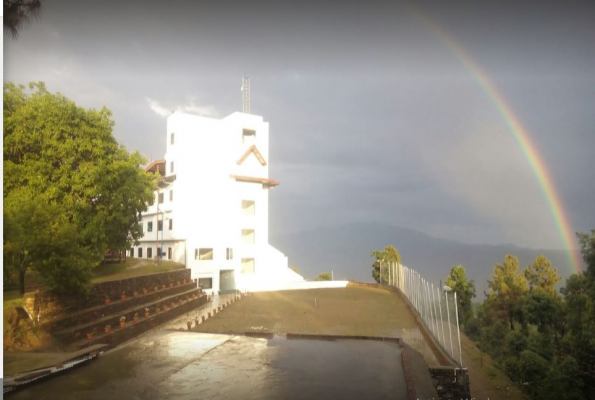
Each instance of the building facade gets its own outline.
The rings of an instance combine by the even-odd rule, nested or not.
[[[206,290],[220,291],[237,290],[252,290],[257,287],[304,280],[289,268],[287,257],[268,243],[268,191],[280,184],[269,177],[269,127],[262,117],[237,112],[220,120],[177,112],[167,118],[167,150],[164,159],[153,162],[146,168],[161,175],[154,203],[142,216],[143,235],[139,245],[130,249],[130,257],[155,259],[160,253],[164,259],[182,263],[192,270],[192,276]]]

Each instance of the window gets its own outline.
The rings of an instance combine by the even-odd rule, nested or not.
[[[147,227],[147,232],[152,232],[153,230],[153,222],[151,221],[152,222],[148,222]]]
[[[170,246],[168,249],[168,259],[171,260],[172,258],[172,249]]]
[[[213,260],[213,249],[211,248],[202,248],[200,249],[195,249],[195,259],[204,260]]]
[[[130,251],[130,257],[134,257],[134,248],[131,248]]]
[[[201,289],[211,289],[212,287],[212,278],[199,278],[198,284]]]
[[[256,132],[254,130],[244,129],[243,130],[243,136],[242,134],[243,143],[253,143],[255,139]]]
[[[144,234],[144,230],[143,223],[142,221],[140,222],[139,223],[139,228],[140,232]]]
[[[242,269],[241,268],[241,273],[246,274],[250,273],[254,273],[254,259],[252,258],[243,258],[241,263]]]
[[[174,172],[174,163],[172,160],[170,163],[170,174],[173,174]]]
[[[142,258],[143,256],[143,249],[144,248],[140,247],[138,249],[138,258]]]
[[[250,215],[254,215],[255,213],[255,202],[252,200],[242,200],[242,210],[245,214]]]
[[[164,202],[164,193],[159,193],[158,196],[158,203],[161,204]]]
[[[173,200],[173,189],[169,191],[169,201],[172,202]]]
[[[170,144],[173,145],[174,143],[174,133],[172,132],[170,136]]]
[[[163,231],[163,222],[162,220],[158,220],[158,231]]]
[[[233,249],[231,248],[227,248],[226,251],[226,259],[228,260],[232,260],[233,258]]]
[[[158,247],[157,250],[157,255],[160,259],[163,256],[161,247]]]
[[[254,244],[255,242],[255,233],[253,229],[243,229],[242,232],[242,241],[247,244]]]
[[[150,247],[148,248],[147,249],[147,258],[150,259],[152,258],[152,248]]]
[[[169,230],[171,231],[173,228],[173,219],[169,219]]]

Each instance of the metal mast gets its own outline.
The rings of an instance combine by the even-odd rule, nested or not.
[[[246,76],[245,75],[242,79],[242,85],[241,87],[242,97],[243,113],[250,114],[250,78]]]

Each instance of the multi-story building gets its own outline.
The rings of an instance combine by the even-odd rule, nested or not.
[[[160,253],[164,259],[182,263],[192,270],[192,277],[197,278],[200,286],[216,291],[243,290],[303,280],[301,276],[289,269],[287,257],[268,243],[268,191],[280,184],[269,177],[269,125],[259,116],[236,112],[220,120],[176,112],[167,118],[167,148],[165,159],[152,162],[146,170],[157,172],[161,176],[154,203],[142,216],[143,235],[139,245],[130,249],[130,257],[155,259]]]

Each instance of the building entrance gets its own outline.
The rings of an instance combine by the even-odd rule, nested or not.
[[[235,271],[233,270],[221,270],[220,273],[220,281],[219,290],[222,292],[228,291],[232,291],[236,289],[235,282]]]

